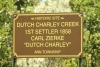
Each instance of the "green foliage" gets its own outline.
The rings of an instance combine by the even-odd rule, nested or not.
[[[84,45],[84,57],[85,57],[87,58],[83,61],[88,60],[90,62],[91,60],[91,66],[94,65],[92,66],[98,67],[98,64],[100,67],[99,62],[100,64],[99,59],[100,61],[100,53],[99,55],[100,51],[100,1],[98,0],[99,1],[95,0],[76,0],[78,1],[74,0],[71,0],[70,5],[74,13],[75,12],[83,12],[84,16],[84,23],[83,21],[84,27],[84,42],[83,47]],[[90,55],[92,56],[89,56]]]
[[[17,0],[19,1],[15,1],[14,5],[17,6],[17,10],[21,11],[19,12],[22,13],[33,13],[34,12],[33,9],[34,11],[34,6],[38,5],[40,1],[41,0]]]
[[[15,3],[11,0],[7,1],[9,0],[0,0],[0,61],[4,61],[5,63],[1,66],[3,67],[7,67],[7,66],[11,67],[11,65],[12,67],[11,62],[10,63],[8,62],[5,61],[10,61],[13,59],[11,59],[12,49],[12,19],[11,21],[12,16],[10,16],[14,13],[12,12],[16,12],[16,7],[13,6],[13,3]]]
[[[100,0],[71,0],[70,2],[70,6],[73,12],[83,12],[84,16],[84,23],[83,21],[84,29],[84,34],[83,39],[84,37],[83,41],[84,41],[83,45],[84,49],[84,53],[82,59],[83,59],[82,61],[83,67],[100,67],[100,53],[99,55],[100,51]],[[13,35],[12,30],[13,30],[12,27],[12,17],[13,13],[33,13],[35,8],[34,7],[38,5],[40,2],[40,0],[0,0],[0,60],[4,61],[13,60],[11,59],[12,49],[12,33]],[[52,62],[53,64],[54,66],[56,62],[57,63],[63,67],[78,67],[78,58],[45,58],[45,62],[47,65],[51,65]],[[56,7],[49,10],[49,7],[48,9],[51,13],[52,11],[56,12],[57,12],[57,11],[54,11],[54,9],[57,8],[57,10],[62,12],[63,10],[58,9],[58,7],[53,6]],[[11,63],[6,63],[2,66],[5,67],[11,67]],[[50,1],[46,1],[45,6],[46,8],[46,5],[48,5],[48,8],[51,4],[55,5],[53,2],[50,4],[51,3],[47,3]],[[42,7],[45,5],[40,5],[42,6],[38,8],[41,8],[40,12],[41,11],[47,12],[46,11],[44,7],[42,10]],[[59,8],[63,8],[61,7],[63,6],[59,6]],[[45,64],[41,63],[39,64],[43,64],[45,67]],[[25,60],[22,60],[22,64],[24,61]],[[28,59],[32,61],[30,62],[34,62],[30,59]],[[67,7],[65,3],[66,8]],[[38,11],[38,10],[39,9],[35,10]],[[63,3],[62,0],[61,2]],[[56,1],[58,2],[58,0]],[[61,5],[60,2],[59,3]],[[55,67],[57,67],[56,65]]]
[[[0,0],[0,65],[2,60],[3,61],[5,62],[2,67],[12,67],[11,64],[13,63],[9,62],[11,63],[6,63],[6,61],[11,61],[12,60],[11,56],[12,52],[12,40],[13,42],[12,37],[12,30],[13,32],[12,25],[12,15],[15,13],[33,13],[34,4],[35,5],[37,5],[39,0],[14,0],[16,1],[12,0]]]
[[[4,1],[0,1],[1,5],[0,3],[0,10],[1,8],[0,13],[0,61],[3,60],[9,60],[11,55],[11,51],[12,53],[11,48],[10,46],[12,45],[12,25],[11,14],[13,10],[14,12],[15,7],[13,7],[12,2],[13,4],[12,0],[8,0],[11,2],[9,2],[6,0]]]

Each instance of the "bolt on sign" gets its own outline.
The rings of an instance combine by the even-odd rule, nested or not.
[[[78,57],[82,56],[83,49],[81,48],[83,47],[82,44],[83,24],[83,14],[81,13],[52,13],[54,14],[49,13],[43,14],[14,14],[13,17],[13,52],[16,57]]]

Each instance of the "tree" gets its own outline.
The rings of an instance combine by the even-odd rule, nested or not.
[[[36,5],[40,2],[37,2],[41,0],[19,0],[13,1],[15,0],[0,0],[0,62],[0,66],[5,67],[12,67],[12,61],[11,63],[12,59],[11,57],[12,51],[12,44],[13,38],[12,40],[13,36],[12,38],[13,31],[12,24],[13,23],[12,20],[12,15],[15,13],[33,13],[34,9],[33,11],[34,5]],[[2,61],[3,63],[2,65],[1,63]]]
[[[13,4],[10,4],[12,3],[14,3],[12,1],[12,0],[9,1],[11,2],[9,3],[8,1],[6,1],[0,0],[0,10],[1,8],[0,13],[0,61],[4,61],[6,63],[1,66],[6,67],[8,66],[11,67],[11,63],[10,63],[6,61],[11,60],[12,46],[12,26],[11,15],[16,7],[13,7]]]
[[[83,12],[84,14],[84,24],[83,22],[84,26],[84,45],[83,43],[84,47],[84,56],[85,58],[83,62],[84,62],[84,65],[82,65],[86,67],[86,63],[85,60],[86,60],[92,64],[88,66],[96,67],[100,66],[99,62],[100,58],[100,54],[98,54],[100,51],[100,29],[99,31],[100,25],[100,1],[98,0],[82,0],[74,1],[76,0],[71,0],[70,4],[73,12]]]

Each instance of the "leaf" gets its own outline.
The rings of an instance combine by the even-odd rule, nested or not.
[[[98,40],[94,43],[96,44],[100,44],[100,40]]]
[[[100,7],[100,2],[99,3],[98,1],[97,6]]]

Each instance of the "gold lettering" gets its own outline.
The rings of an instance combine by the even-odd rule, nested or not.
[[[44,16],[46,17],[42,16],[44,17],[35,17],[35,20],[51,20],[51,16]]]
[[[34,22],[17,22],[17,27],[34,27]]]
[[[36,50],[35,49],[34,54],[41,54],[43,52],[40,50]]]
[[[58,34],[58,29],[35,29],[35,34]]]
[[[31,42],[33,43],[29,42],[25,42],[24,45],[27,47],[44,47],[44,43],[36,42]]]
[[[33,41],[37,40],[38,41],[43,41],[44,40],[43,36],[31,36],[31,40]]]
[[[25,29],[25,34],[33,34],[34,33],[34,29],[27,29],[26,31]]]
[[[42,50],[43,54],[59,54],[61,51],[62,50]]]
[[[23,44],[27,47],[69,47],[67,46],[71,44],[71,42],[44,42],[46,43],[42,42],[26,42]]]
[[[52,16],[52,20],[60,20],[60,16]]]
[[[59,27],[60,23],[61,22],[36,22],[36,27]]]
[[[72,27],[79,26],[79,22],[61,22],[61,26],[64,27]]]
[[[64,36],[46,36],[46,39],[47,41],[52,40],[64,40]]]

